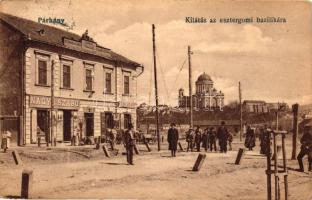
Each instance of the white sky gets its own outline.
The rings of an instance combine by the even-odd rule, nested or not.
[[[89,34],[96,42],[144,65],[146,71],[138,78],[138,102],[154,103],[152,72],[153,63],[152,56],[152,32],[151,23],[156,25],[156,38],[158,57],[158,65],[160,104],[177,105],[178,88],[184,88],[188,94],[188,74],[186,62],[183,70],[179,74],[179,69],[187,57],[187,45],[191,46],[194,53],[192,57],[194,85],[198,76],[203,72],[209,74],[215,82],[215,87],[225,93],[225,103],[238,99],[238,81],[242,81],[243,99],[264,100],[270,102],[283,101],[289,103],[297,102],[301,104],[312,103],[312,20],[310,3],[297,1],[215,1],[189,0],[149,1],[145,0],[123,1],[119,0],[91,1],[76,0],[54,1],[2,1],[0,9],[4,12],[37,21],[39,17],[64,18],[66,23],[70,24],[75,21],[75,26],[72,31],[81,35],[88,28]],[[184,21],[187,16],[211,18],[232,17],[262,17],[270,16],[286,18],[287,23],[283,24],[209,24],[188,24]]]

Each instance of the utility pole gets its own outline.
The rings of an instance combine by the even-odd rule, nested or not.
[[[161,150],[160,143],[159,125],[159,119],[158,102],[158,97],[157,80],[157,76],[156,59],[156,53],[155,36],[155,27],[153,23],[152,27],[153,41],[153,53],[154,69],[154,74],[155,88],[155,92],[156,108],[156,130],[158,145],[158,151],[160,151]]]
[[[54,109],[54,70],[55,60],[52,60],[51,73],[51,102],[50,119],[50,128],[51,132],[50,137],[51,146],[53,146],[54,138],[55,140],[54,135],[54,115],[53,117]]]
[[[292,158],[290,159],[295,160],[296,158],[297,141],[298,129],[298,114],[299,104],[295,103],[297,104],[292,105],[293,119],[293,130],[292,147]]]
[[[242,111],[242,103],[241,99],[242,101],[241,90],[241,84],[239,81],[239,96],[240,110],[240,141],[242,141],[242,136],[243,126]]]
[[[277,132],[279,129],[279,109],[280,105],[279,107],[279,101],[277,105],[276,116],[276,128]]]
[[[192,47],[188,46],[188,53],[189,69],[189,91],[190,107],[190,128],[193,128],[193,103],[192,98],[193,100],[192,95],[192,76],[191,61],[191,57],[192,51],[191,53],[191,48]]]

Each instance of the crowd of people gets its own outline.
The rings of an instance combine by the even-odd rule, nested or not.
[[[190,128],[186,133],[187,151],[195,151],[200,152],[202,147],[206,151],[217,151],[218,148],[221,153],[225,153],[229,150],[232,150],[233,135],[227,128],[224,121],[222,121],[220,126],[216,129],[212,126],[202,130],[198,126],[196,129]],[[115,149],[115,144],[122,144],[125,146],[127,155],[127,163],[133,165],[133,153],[135,146],[138,141],[148,142],[144,139],[144,135],[134,130],[133,124],[129,124],[129,128],[125,130],[107,129],[105,142],[108,142],[113,150]],[[259,128],[257,135],[254,128],[246,124],[245,138],[244,145],[251,152],[256,145],[256,137],[259,137],[260,145],[260,154],[266,155],[269,153],[271,145],[271,139],[270,129],[265,125]],[[299,164],[299,171],[304,171],[303,158],[307,155],[309,166],[308,165],[309,171],[312,171],[312,126],[310,125],[305,127],[303,135],[300,140],[301,146],[299,154],[296,156]],[[171,123],[167,136],[167,140],[172,157],[176,157],[177,148],[179,143],[179,132],[174,123]],[[1,147],[5,152],[8,147],[9,139],[11,137],[3,137]],[[37,129],[38,135],[42,135],[42,130],[39,128]]]
[[[217,151],[216,143],[218,139],[219,148],[221,153],[227,153],[227,147],[229,144],[229,149],[232,150],[232,146],[233,136],[228,130],[225,126],[225,122],[223,120],[220,127],[215,131],[214,127],[206,128],[203,132],[198,126],[195,131],[191,128],[186,132],[187,151],[194,151],[194,147],[197,152],[200,152],[202,146],[207,152],[209,148],[211,151]],[[312,171],[312,126],[308,126],[304,129],[304,133],[300,141],[301,145],[300,151],[297,157],[298,162],[299,166],[299,171],[304,171],[303,161],[303,157],[306,156],[308,157],[308,170]],[[260,154],[268,155],[266,154],[272,151],[270,149],[271,145],[271,139],[270,128],[269,130],[265,124],[264,126],[260,128],[258,136],[260,141]],[[174,123],[172,123],[168,132],[168,137],[169,149],[171,152],[172,157],[175,157],[179,138],[179,134],[176,128]],[[248,124],[245,135],[245,140],[244,145],[248,150],[252,151],[256,144],[256,135],[254,130]]]
[[[217,151],[217,140],[219,146],[220,152],[226,153],[228,148],[227,148],[229,145],[229,150],[232,150],[232,146],[233,136],[231,132],[225,127],[225,122],[223,121],[222,120],[221,125],[217,130],[213,127],[205,128],[207,129],[201,130],[198,126],[195,130],[191,128],[186,132],[187,151],[192,151],[196,150],[196,151],[200,152],[202,147],[205,151],[211,150],[209,151]]]
[[[190,128],[186,133],[187,151],[195,151],[200,152],[202,147],[206,151],[217,151],[218,148],[221,153],[225,153],[229,150],[232,150],[233,134],[226,128],[224,120],[222,121],[220,126],[216,129],[212,126],[202,130],[198,126],[196,129]],[[118,131],[115,129],[107,129],[106,134],[106,140],[110,145],[112,150],[116,149],[114,145],[123,143],[127,152],[127,162],[133,166],[133,149],[136,143],[140,141],[146,142],[144,139],[144,135],[139,132],[135,131],[132,124],[129,124],[128,130]],[[246,125],[246,131],[244,131],[245,138],[244,145],[251,152],[256,145],[256,137],[259,137],[260,145],[260,154],[267,155],[271,142],[271,138],[266,125],[257,129],[257,135],[255,129],[248,125]],[[312,127],[310,125],[304,129],[304,133],[300,141],[301,145],[300,151],[297,157],[299,165],[299,171],[304,171],[303,160],[304,156],[308,155],[309,168],[308,166],[310,172],[312,169]],[[171,123],[167,136],[167,140],[172,157],[176,157],[176,153],[179,140],[179,133],[174,123]],[[5,146],[3,140],[1,146],[2,148],[6,150]],[[39,127],[38,135],[41,134]]]

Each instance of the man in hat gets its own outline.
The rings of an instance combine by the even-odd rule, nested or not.
[[[194,135],[194,131],[191,127],[187,132],[186,134],[187,150],[188,152],[189,150],[193,151],[193,145]]]
[[[269,131],[266,124],[265,126],[264,124],[264,127],[262,127],[259,129],[260,133],[259,137],[260,143],[260,154],[266,155],[268,150],[268,145],[269,147],[271,142],[270,139],[270,134],[267,132]]]
[[[203,131],[202,138],[202,147],[205,149],[206,153],[209,147],[209,139],[208,132],[208,128],[207,128]]]
[[[208,134],[209,140],[210,150],[211,152],[214,148],[214,151],[217,151],[216,142],[216,130],[215,132],[214,127],[210,127]]]
[[[128,164],[132,165],[134,164],[133,161],[133,153],[135,142],[134,135],[133,124],[131,123],[130,122],[128,130],[126,130],[124,138],[125,146],[126,147],[127,159]]]
[[[248,124],[247,129],[245,141],[245,147],[249,149],[251,152],[253,149],[254,146],[255,148],[255,133],[253,129],[251,129],[251,128]]]
[[[299,165],[300,169],[298,169],[302,172],[304,172],[303,158],[306,154],[308,157],[309,167],[309,171],[312,171],[312,126],[310,125],[306,125],[304,128],[304,133],[300,141],[301,143],[301,149],[297,157],[297,158]]]
[[[175,123],[171,123],[168,132],[167,140],[169,144],[169,150],[171,150],[171,155],[172,157],[176,157],[177,144],[178,144],[179,135],[178,130],[174,127],[176,126]]]
[[[195,143],[197,152],[200,152],[200,148],[201,138],[202,137],[200,128],[198,126],[195,132]]]
[[[223,120],[221,123],[221,127],[218,128],[217,135],[218,141],[219,139],[220,151],[222,153],[226,153],[227,151],[227,143],[229,134],[227,128],[225,127],[225,123]]]

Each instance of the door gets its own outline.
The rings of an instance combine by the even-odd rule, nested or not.
[[[92,113],[86,113],[84,114],[86,125],[86,134],[87,138],[89,136],[94,136],[94,114]]]
[[[50,136],[49,131],[49,112],[46,110],[37,110],[37,125],[45,134],[46,141],[49,141]]]
[[[110,128],[110,129],[114,128],[114,121],[113,114],[109,112],[106,112],[105,115],[105,122],[106,128]]]
[[[131,115],[129,114],[124,114],[124,128],[127,129],[128,129],[131,122]]]
[[[63,120],[63,134],[64,138],[62,139],[65,141],[70,141],[71,139],[71,111],[65,110],[64,109]]]

